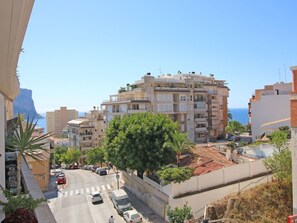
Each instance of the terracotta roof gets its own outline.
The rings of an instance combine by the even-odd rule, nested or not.
[[[228,160],[225,155],[221,153],[217,150],[213,148],[209,147],[197,147],[191,151],[195,154],[196,154],[196,158],[192,161],[189,167],[194,168],[193,174],[196,175],[200,175],[206,173],[208,173],[215,170],[220,169],[226,166],[229,166],[237,164],[233,162]]]

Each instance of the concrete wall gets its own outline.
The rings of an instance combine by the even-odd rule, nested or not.
[[[0,94],[0,170],[3,170],[1,171],[0,172],[0,185],[4,187],[5,187],[5,149],[5,122],[6,124],[5,117],[5,105],[4,98],[2,94]]]
[[[169,199],[168,205],[173,208],[178,207],[180,207],[186,204],[191,207],[195,218],[203,216],[205,206],[206,206],[218,200],[223,198],[228,195],[233,193],[237,193],[244,190],[248,189],[257,185],[271,181],[271,175],[267,175],[269,176],[264,176],[249,180],[232,184],[227,186],[222,187],[204,192],[191,195],[176,199],[172,198]]]
[[[173,197],[177,197],[188,193],[192,193],[197,192],[211,188],[226,185],[224,184],[229,184],[235,181],[243,180],[254,177],[260,174],[266,174],[267,170],[261,159],[256,161],[235,165],[227,167],[205,174],[193,177],[187,181],[179,184],[171,184],[171,189],[163,190],[167,195]]]
[[[165,217],[166,205],[168,202],[168,196],[144,181],[133,174],[127,174],[126,172],[122,172],[123,181],[125,182],[125,187],[131,191],[134,194],[151,208],[155,213],[164,218]]]

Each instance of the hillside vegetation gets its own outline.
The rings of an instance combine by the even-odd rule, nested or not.
[[[263,184],[253,188],[245,191],[240,194],[233,194],[223,199],[212,204],[208,209],[209,216],[211,220],[224,218],[228,218],[233,219],[239,222],[252,223],[278,223],[287,222],[287,218],[292,212],[292,185],[290,181],[285,181],[281,182],[271,182],[267,184]]]

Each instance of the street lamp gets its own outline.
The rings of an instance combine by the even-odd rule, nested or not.
[[[116,169],[116,173],[117,185],[117,189],[119,189],[119,173],[117,167]]]

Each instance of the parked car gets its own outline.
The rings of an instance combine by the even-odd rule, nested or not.
[[[129,223],[137,223],[142,222],[142,217],[137,211],[133,209],[134,210],[130,210],[123,213],[124,220]]]
[[[100,175],[100,176],[103,175],[107,175],[107,170],[105,168],[99,167],[96,169],[96,173]]]
[[[57,184],[66,184],[66,179],[65,175],[63,176],[58,176],[57,179]]]
[[[96,191],[92,193],[92,203],[102,203],[103,201],[103,199],[99,191]]]

